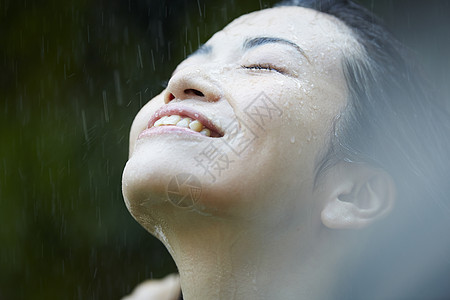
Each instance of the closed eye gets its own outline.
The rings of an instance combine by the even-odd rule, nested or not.
[[[242,65],[241,67],[245,69],[257,70],[261,70],[274,71],[283,74],[285,74],[286,73],[282,70],[272,65],[268,64],[254,64],[252,65],[247,65],[249,66]]]

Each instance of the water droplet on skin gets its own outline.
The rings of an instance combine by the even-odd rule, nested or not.
[[[309,131],[307,139],[307,142],[310,142],[313,136],[313,133],[310,131]]]

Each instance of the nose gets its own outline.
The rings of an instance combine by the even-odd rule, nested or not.
[[[170,80],[164,96],[164,100],[166,104],[175,99],[180,100],[192,99],[209,102],[213,102],[217,101],[221,98],[222,94],[216,82],[211,77],[207,69],[188,67],[175,73],[175,74]]]

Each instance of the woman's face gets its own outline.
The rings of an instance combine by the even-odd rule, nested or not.
[[[180,64],[174,72],[166,90],[146,104],[136,116],[130,132],[130,157],[123,174],[123,192],[128,207],[134,216],[141,219],[145,207],[170,207],[174,210],[196,212],[204,215],[240,217],[265,220],[289,216],[295,211],[306,211],[314,199],[313,186],[315,165],[320,154],[326,149],[333,121],[346,104],[347,90],[341,64],[344,53],[356,52],[357,45],[348,28],[333,17],[308,9],[296,7],[281,7],[256,12],[240,17],[212,37],[203,47]],[[203,128],[211,130],[211,137],[197,132]],[[177,124],[186,117],[191,117]]]

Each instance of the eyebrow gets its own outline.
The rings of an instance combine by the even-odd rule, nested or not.
[[[284,44],[290,46],[294,48],[303,56],[309,61],[309,59],[304,50],[299,46],[293,42],[290,41],[285,39],[273,37],[254,37],[256,38],[251,38],[246,40],[244,43],[243,47],[245,51],[249,50],[249,49],[253,48],[267,44],[273,43]]]
[[[294,48],[303,56],[309,61],[309,57],[308,57],[303,49],[295,43],[285,39],[272,37],[257,37],[253,38],[247,39],[244,43],[243,47],[244,51],[263,45],[272,43],[276,43],[288,45]],[[212,46],[203,44],[194,52],[187,57],[197,55],[206,55],[211,54],[213,49]]]

